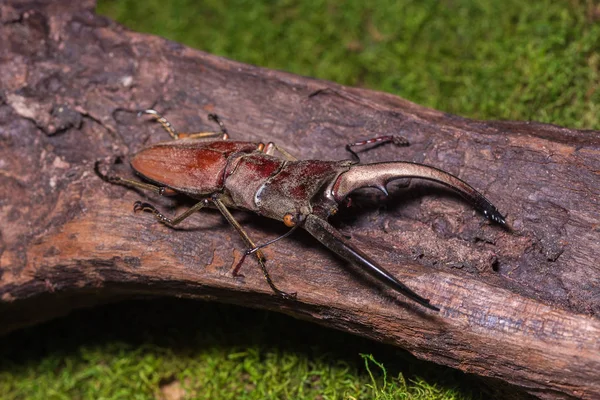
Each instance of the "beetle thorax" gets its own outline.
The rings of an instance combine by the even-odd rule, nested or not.
[[[255,195],[255,203],[261,215],[280,220],[287,214],[306,215],[312,213],[314,206],[322,206],[313,202],[323,200],[322,191],[338,175],[347,169],[340,167],[339,162],[313,161],[300,161],[286,162],[281,169],[262,185]]]

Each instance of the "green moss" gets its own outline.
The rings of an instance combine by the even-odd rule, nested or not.
[[[99,10],[135,30],[155,33],[200,49],[240,61],[334,81],[347,85],[366,87],[394,93],[417,103],[472,118],[534,120],[582,128],[600,128],[598,115],[600,98],[598,68],[600,56],[600,25],[597,20],[600,12],[584,2],[496,0],[410,1],[381,0],[375,2],[331,0],[298,1],[277,1],[212,0],[199,2],[181,0],[165,1],[100,1]]]
[[[186,398],[205,399],[387,399],[403,397],[418,399],[447,399],[468,398],[473,382],[460,373],[419,361],[403,351],[277,314],[234,307],[191,301],[166,299],[149,301],[135,301],[76,312],[72,316],[11,334],[0,342],[0,399],[157,399],[170,388],[179,388]],[[361,359],[359,353],[365,350],[374,353]],[[436,386],[425,382],[433,377],[437,380]]]

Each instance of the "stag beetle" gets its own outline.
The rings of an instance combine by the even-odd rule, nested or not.
[[[267,283],[275,293],[285,298],[295,298],[296,293],[286,293],[277,288],[270,277],[265,265],[265,258],[260,249],[288,236],[301,227],[342,258],[354,264],[403,295],[432,310],[440,310],[429,301],[411,290],[368,256],[349,243],[326,219],[337,212],[339,204],[357,188],[374,187],[387,194],[386,186],[390,181],[402,178],[419,178],[438,182],[455,190],[469,201],[491,221],[504,226],[505,218],[490,201],[472,187],[457,177],[433,167],[410,162],[385,162],[362,165],[352,147],[378,142],[393,142],[397,144],[406,144],[403,139],[396,136],[385,136],[346,145],[353,159],[340,161],[298,160],[272,142],[268,144],[228,140],[228,134],[222,122],[214,114],[208,117],[220,125],[220,132],[178,133],[167,120],[153,109],[140,112],[153,116],[171,136],[173,140],[152,145],[136,153],[130,161],[131,166],[147,183],[101,173],[98,160],[95,165],[95,171],[105,181],[131,187],[149,190],[161,195],[185,194],[200,201],[186,211],[172,219],[165,216],[152,205],[138,201],[134,205],[134,211],[150,211],[157,220],[169,226],[174,226],[205,206],[216,207],[239,234],[248,248],[232,273],[236,276],[246,255],[255,254]],[[245,210],[283,222],[290,230],[281,236],[257,246],[230,213],[229,208]],[[275,156],[277,150],[282,156]]]

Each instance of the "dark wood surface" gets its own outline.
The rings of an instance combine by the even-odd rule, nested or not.
[[[342,87],[332,83],[249,66],[193,50],[160,38],[131,32],[93,13],[94,2],[7,1],[0,4],[0,238],[0,331],[6,332],[66,313],[73,309],[141,294],[169,295],[207,299],[270,309],[406,348],[418,357],[480,375],[504,380],[542,398],[600,398],[600,134],[594,131],[579,131],[538,123],[474,121],[425,108],[388,94]],[[388,199],[369,191],[355,197],[352,206],[331,220],[346,236],[410,287],[442,308],[440,313],[430,312],[378,285],[339,260],[304,231],[265,249],[273,279],[284,290],[298,292],[298,302],[285,302],[272,294],[253,259],[243,266],[244,279],[230,275],[243,250],[243,242],[215,210],[202,211],[174,230],[159,224],[148,214],[133,214],[133,201],[145,198],[173,216],[194,203],[182,197],[161,198],[104,183],[93,172],[93,163],[99,159],[108,164],[121,157],[116,169],[129,176],[127,157],[149,143],[168,139],[158,124],[136,116],[137,109],[158,108],[180,131],[215,129],[205,116],[217,112],[235,139],[277,143],[304,159],[347,159],[344,144],[377,135],[401,134],[411,141],[410,147],[381,146],[361,154],[364,162],[408,160],[429,164],[458,175],[488,196],[508,218],[512,232],[489,224],[462,199],[440,187],[415,181],[408,186],[395,184]],[[255,241],[262,242],[286,231],[282,223],[240,212],[234,214]]]

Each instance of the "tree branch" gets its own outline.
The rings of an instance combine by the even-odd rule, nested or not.
[[[502,379],[544,398],[600,396],[600,295],[599,246],[600,216],[600,134],[534,123],[473,121],[422,107],[393,96],[245,65],[193,50],[160,38],[131,32],[93,13],[93,3],[8,1],[0,4],[0,48],[8,49],[1,62],[0,147],[0,302],[2,333],[82,307],[143,293],[209,299],[271,309],[406,348],[419,357],[473,373]],[[400,297],[347,266],[307,234],[301,232],[264,249],[273,278],[282,290],[298,293],[298,302],[284,301],[272,294],[253,259],[245,260],[242,279],[230,275],[245,248],[242,241],[215,210],[202,211],[174,230],[158,223],[149,215],[133,215],[133,202],[147,197],[168,215],[179,213],[194,202],[182,197],[162,198],[107,184],[92,171],[96,159],[109,163],[118,155],[126,158],[148,143],[169,139],[157,124],[136,116],[136,111],[151,107],[158,109],[181,131],[215,130],[206,114],[217,112],[234,139],[276,143],[303,159],[346,159],[345,144],[376,135],[397,134],[410,139],[410,147],[381,146],[361,155],[364,161],[411,160],[432,165],[455,174],[482,191],[509,217],[512,233],[489,224],[460,198],[438,187],[415,182],[392,190],[388,199],[366,193],[355,198],[353,205],[333,221],[352,241],[410,287],[442,308],[440,313],[431,312]],[[256,243],[280,235],[286,228],[280,223],[241,212],[234,213]],[[123,174],[131,173],[126,162],[118,168]]]

